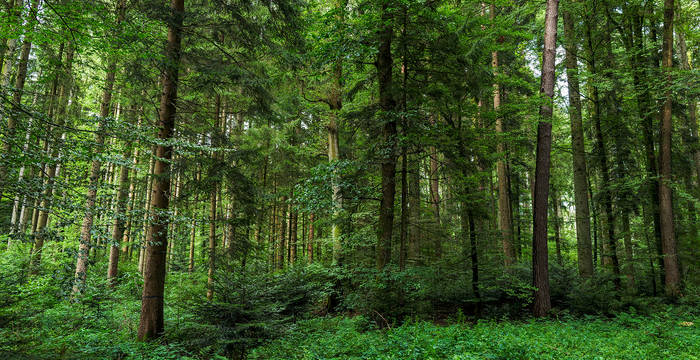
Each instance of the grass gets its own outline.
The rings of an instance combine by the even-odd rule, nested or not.
[[[460,323],[441,327],[429,322],[410,322],[394,328],[383,330],[368,328],[368,321],[361,317],[316,319],[301,322],[284,337],[252,351],[248,359],[491,359],[668,359],[700,359],[700,318],[678,318],[672,313],[661,314],[650,317],[641,317],[624,313],[613,319],[595,317],[561,320],[532,320],[523,322],[505,321],[481,321],[475,324]]]

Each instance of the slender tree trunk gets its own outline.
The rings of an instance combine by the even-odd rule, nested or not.
[[[419,254],[421,235],[420,222],[421,214],[420,209],[421,205],[420,184],[420,155],[416,155],[409,165],[409,225],[409,236],[407,260],[410,264],[416,264],[420,262]]]
[[[14,139],[18,122],[19,110],[21,104],[27,72],[28,62],[32,46],[31,40],[25,36],[20,52],[20,57],[18,62],[14,88],[13,90],[12,105],[13,108],[8,118],[5,131],[5,141],[3,145],[3,153],[7,158],[12,159],[14,150],[12,146]],[[38,8],[41,0],[33,0],[31,4],[29,23],[29,32],[32,32],[36,23]],[[2,197],[4,182],[7,177],[7,169],[3,163],[0,163],[0,200]],[[18,5],[22,6],[22,2],[18,0]]]
[[[75,273],[75,282],[73,288],[73,294],[76,295],[81,292],[85,281],[88,262],[88,256],[91,246],[91,233],[93,222],[94,210],[97,194],[102,163],[99,156],[95,156],[91,164],[88,189],[86,199],[85,214],[81,227],[80,242]],[[97,154],[102,154],[105,141],[105,128],[110,109],[111,102],[117,64],[116,58],[110,58],[105,78],[105,86],[103,91],[100,109],[100,118],[95,138],[96,147],[93,151]],[[124,4],[123,0],[117,6],[118,17],[117,24],[123,19],[123,9]]]
[[[509,190],[506,159],[507,157],[507,152],[503,138],[504,133],[502,116],[499,114],[501,102],[501,93],[500,84],[496,81],[493,82],[493,106],[496,116],[495,130],[501,137],[497,144],[497,149],[499,156],[497,163],[498,191],[498,221],[504,257],[504,264],[507,268],[515,262],[516,256],[513,244],[513,228],[511,203]],[[498,77],[499,65],[498,51],[492,51],[492,57],[491,66],[493,70],[495,79]],[[496,6],[492,4],[490,10],[490,15],[492,22],[495,18]]]
[[[568,11],[564,11],[563,15],[566,57],[569,104],[569,115],[571,123],[571,130],[573,157],[573,174],[577,240],[577,250],[579,275],[583,277],[591,277],[593,273],[593,267],[590,228],[590,214],[588,198],[587,169],[582,120],[582,112],[578,71],[578,48],[575,33],[573,15]]]
[[[15,59],[15,53],[17,45],[19,41],[19,36],[15,37],[11,37],[5,41],[3,41],[2,63],[0,65],[2,68],[1,75],[3,92],[10,84],[12,65]],[[7,15],[8,18],[13,16],[18,25],[17,28],[11,29],[18,32],[18,27],[20,27],[22,22],[22,11],[24,7],[24,0],[10,0],[7,7],[8,11]]]
[[[558,0],[547,0],[545,20],[545,30],[540,93],[547,97],[546,102],[540,108],[540,115],[541,119],[538,125],[535,189],[533,217],[533,285],[536,289],[533,304],[533,314],[538,317],[545,316],[551,308],[549,288],[547,237],[547,225],[550,165],[551,136],[552,100],[554,93],[555,71],[555,59],[558,11]]]
[[[199,193],[196,193],[195,196],[194,207],[192,217],[191,228],[190,233],[189,256],[188,261],[188,272],[192,273],[194,269],[195,244],[196,238],[196,214],[197,204],[199,204]],[[197,169],[196,181],[199,182],[201,181],[201,168],[198,164]]]
[[[407,150],[405,144],[402,147],[401,174],[401,204],[400,227],[399,259],[399,269],[404,270],[406,265],[408,228],[409,215],[408,208],[408,193],[407,164]]]
[[[633,81],[636,91],[636,100],[640,115],[644,144],[644,153],[645,153],[648,196],[646,201],[649,205],[654,228],[654,242],[656,253],[655,258],[660,270],[660,282],[664,283],[663,270],[663,263],[661,239],[661,231],[658,200],[659,196],[659,186],[657,178],[658,174],[655,151],[653,123],[653,114],[652,97],[650,93],[648,84],[649,80],[646,69],[650,66],[658,69],[658,62],[653,55],[646,58],[644,39],[643,19],[639,12],[633,16],[634,28],[634,56],[632,57]],[[655,40],[655,25],[652,24],[650,34]]]
[[[591,99],[593,103],[593,107],[591,111],[591,116],[593,124],[596,143],[598,163],[600,164],[600,169],[602,180],[600,197],[601,197],[603,216],[607,231],[607,241],[603,243],[602,260],[602,264],[613,268],[615,288],[619,291],[621,288],[620,271],[616,248],[615,223],[612,202],[612,196],[609,188],[610,182],[610,172],[608,163],[606,145],[602,129],[601,120],[600,98],[598,88],[596,84],[590,84]],[[589,58],[589,68],[591,73],[596,74],[599,72],[595,61],[596,57],[594,41],[592,33],[593,24],[587,18],[586,26],[587,54]]]
[[[439,228],[441,224],[440,211],[439,179],[438,176],[438,154],[435,146],[431,146],[429,150],[430,152],[430,173],[429,177],[430,187],[430,197],[432,208],[435,218],[436,224]],[[439,233],[437,236],[434,236],[434,245],[436,254],[436,258],[440,259],[442,245]],[[431,126],[435,124],[435,119],[432,114],[430,117]]]
[[[136,179],[139,153],[139,149],[134,149],[132,161],[134,166],[133,175],[134,179],[129,181],[128,200],[126,212],[126,219],[125,230],[122,241],[123,245],[122,250],[122,255],[127,256],[130,261],[131,257],[131,250],[135,244],[133,240],[132,232],[133,212],[136,201]]]
[[[290,251],[289,262],[291,266],[296,262],[297,258],[297,252],[298,230],[298,213],[295,211],[290,214],[291,229],[290,240]]]
[[[214,290],[214,276],[216,260],[216,242],[217,220],[217,198],[220,184],[218,171],[219,163],[218,152],[214,150],[212,154],[212,164],[209,173],[209,177],[214,179],[212,187],[209,195],[210,199],[209,218],[209,242],[208,246],[209,252],[209,262],[207,288],[207,300],[212,301]],[[221,116],[221,98],[218,93],[215,97],[215,125],[211,135],[211,145],[215,148],[219,145],[218,139],[222,121]]]
[[[676,298],[681,296],[680,275],[674,231],[671,181],[672,183],[671,161],[672,121],[672,103],[671,80],[673,41],[674,0],[664,0],[664,23],[663,38],[662,61],[666,84],[665,100],[663,103],[660,132],[659,165],[660,172],[659,191],[659,206],[665,277],[665,291],[667,296]]]
[[[279,221],[280,236],[278,244],[277,269],[283,269],[284,267],[285,254],[286,250],[287,211],[287,196],[283,196],[281,200],[280,206],[278,206],[280,215]]]
[[[553,187],[550,191],[551,191],[551,196],[554,209],[554,234],[556,257],[556,261],[559,266],[563,266],[563,261],[561,249],[561,210],[559,194]]]
[[[72,85],[72,67],[74,51],[73,46],[69,44],[66,54],[65,65],[62,76],[63,77],[59,92],[59,98],[56,112],[57,124],[54,130],[55,134],[53,147],[51,151],[51,158],[56,160],[56,164],[46,164],[46,187],[43,192],[39,210],[35,219],[32,233],[35,240],[30,265],[31,274],[37,274],[40,266],[43,247],[47,234],[45,230],[47,226],[53,194],[55,178],[57,174],[59,166],[59,157],[61,146],[61,127],[65,124],[67,104]]]
[[[130,183],[129,178],[129,173],[130,169],[123,164],[120,169],[119,184],[116,201],[116,213],[114,221],[112,243],[110,247],[108,272],[107,276],[111,286],[116,282],[113,281],[117,276],[120,251],[120,243],[124,236],[126,225],[127,207]],[[131,154],[131,146],[128,146],[124,153],[124,158],[128,159]]]
[[[307,254],[309,263],[313,263],[314,259],[314,246],[313,248],[314,242],[314,215],[312,212],[309,216],[309,226],[307,244]]]
[[[169,162],[172,155],[172,146],[160,143],[155,154],[157,158],[153,173],[154,177],[152,204],[156,210],[151,228],[147,250],[147,260],[145,272],[140,321],[137,337],[141,340],[151,340],[163,334],[164,328],[163,316],[165,273],[165,250],[167,246],[167,219],[160,213],[168,210],[169,200],[167,195],[170,191]],[[159,131],[158,138],[162,141],[167,141],[172,137],[175,124],[178,73],[180,58],[181,35],[184,13],[184,0],[171,0],[172,19],[169,25],[165,67],[163,75],[163,93],[161,98],[160,111]]]
[[[623,210],[622,219],[622,227],[625,251],[625,264],[624,268],[627,280],[627,288],[630,293],[636,292],[635,278],[635,274],[633,250],[632,239],[632,234],[630,226],[630,219],[629,215],[628,210]]]
[[[215,261],[216,253],[216,228],[217,215],[216,211],[217,207],[217,188],[215,184],[209,196],[210,197],[209,216],[209,231],[208,250],[209,260],[207,286],[207,300],[211,301],[213,296],[214,288],[213,290],[214,282]]]
[[[139,272],[144,276],[146,257],[146,248],[152,221],[153,221],[152,214],[152,197],[154,182],[153,176],[155,168],[155,157],[151,156],[149,163],[149,174],[146,179],[147,183],[146,190],[145,209],[143,218],[142,241],[139,247],[139,258],[138,262]],[[157,146],[153,146],[152,153],[150,154],[155,154],[157,150]]]
[[[379,213],[379,231],[376,264],[380,270],[391,262],[391,254],[394,214],[396,158],[397,138],[396,122],[393,115],[396,105],[394,97],[392,78],[393,58],[392,60],[391,46],[393,35],[393,14],[389,12],[389,3],[383,3],[381,13],[381,24],[379,30],[379,45],[376,66],[378,74],[380,107],[385,117],[382,134],[385,150],[381,160],[382,197]]]

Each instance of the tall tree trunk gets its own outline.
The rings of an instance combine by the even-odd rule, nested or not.
[[[439,228],[441,224],[440,211],[439,179],[438,176],[438,153],[435,146],[430,146],[430,172],[429,177],[430,187],[429,185],[430,193],[430,200],[436,223]],[[441,258],[441,249],[442,247],[440,234],[434,237],[434,245],[437,259]],[[430,115],[430,122],[434,127],[435,121],[434,115]]]
[[[379,231],[376,264],[379,269],[384,268],[391,260],[391,254],[394,214],[397,132],[394,112],[396,105],[393,88],[392,77],[393,60],[391,50],[391,46],[393,35],[393,14],[389,11],[389,3],[383,3],[381,13],[381,24],[378,31],[379,43],[376,65],[378,74],[379,92],[379,104],[385,118],[382,133],[385,151],[383,151],[381,162],[382,195],[379,213]]]
[[[309,226],[307,244],[307,254],[309,263],[313,263],[314,259],[314,246],[313,248],[314,242],[314,215],[312,212],[309,216]]]
[[[671,88],[672,84],[671,73],[672,67],[674,0],[664,0],[664,16],[662,62],[665,74],[666,88],[662,111],[660,132],[659,167],[660,171],[659,192],[659,206],[665,277],[665,291],[667,296],[675,298],[681,296],[680,281],[680,275],[674,231],[671,181],[672,183],[671,160],[672,122],[672,95]]]
[[[217,215],[216,211],[217,207],[217,186],[214,184],[209,196],[210,200],[209,211],[209,226],[208,249],[209,262],[208,265],[207,294],[207,300],[211,301],[213,296],[214,277],[216,252],[216,229]]]
[[[290,239],[290,253],[289,260],[290,266],[294,264],[297,258],[297,252],[298,230],[298,213],[294,210],[290,215],[291,228]]]
[[[13,36],[8,39],[3,39],[2,58],[0,65],[2,71],[0,73],[2,87],[2,91],[9,87],[10,83],[12,65],[15,59],[15,51],[19,40],[19,36]],[[24,7],[24,4],[23,0],[9,0],[7,8],[8,12],[5,14],[9,17],[15,17],[16,27],[11,30],[18,31],[22,24],[22,11]]]
[[[578,71],[578,48],[575,34],[573,17],[570,11],[563,11],[564,30],[569,103],[569,115],[571,123],[571,130],[573,157],[573,174],[575,205],[578,265],[579,275],[583,277],[591,277],[593,273],[593,266],[590,231],[590,214],[588,198],[587,169],[582,120],[582,112]]]
[[[625,257],[624,272],[626,276],[627,280],[627,290],[631,293],[636,292],[635,277],[634,260],[632,242],[632,234],[630,226],[630,219],[628,209],[624,209],[622,216],[622,224],[623,238],[625,250]]]
[[[190,233],[189,255],[188,262],[188,272],[192,273],[194,269],[195,244],[196,238],[196,214],[197,204],[199,204],[199,193],[195,193],[194,207],[192,217]],[[198,163],[197,169],[196,180],[198,184],[201,180],[201,167]]]
[[[615,225],[611,192],[609,188],[610,184],[610,173],[607,156],[606,144],[603,135],[601,120],[601,111],[599,91],[596,84],[590,84],[591,99],[593,103],[593,107],[591,111],[591,116],[594,128],[594,132],[596,143],[598,163],[599,163],[602,180],[600,194],[602,205],[603,216],[607,231],[607,241],[603,243],[602,260],[602,264],[612,267],[614,275],[614,281],[616,290],[620,290],[621,286],[619,265],[616,248]],[[589,68],[591,73],[596,74],[599,72],[595,61],[596,57],[594,41],[592,33],[593,24],[588,18],[586,21],[586,29],[587,53],[589,60]]]
[[[220,184],[218,171],[219,163],[219,155],[216,149],[219,144],[218,140],[220,136],[219,132],[221,128],[221,124],[224,120],[221,116],[221,96],[216,93],[215,100],[215,107],[214,111],[215,116],[214,127],[211,136],[211,145],[214,149],[211,156],[212,164],[209,170],[209,178],[214,179],[209,196],[210,200],[209,217],[209,239],[208,243],[209,261],[207,287],[207,300],[212,301],[214,290],[214,276],[216,260],[216,242],[217,220],[217,196],[219,196],[219,190]]]
[[[122,249],[122,255],[127,257],[130,261],[133,247],[135,245],[132,233],[133,211],[136,203],[136,181],[139,153],[139,149],[135,148],[132,155],[133,171],[133,180],[129,180],[129,184],[127,206],[125,214],[126,216],[126,220],[125,229],[122,241],[123,244]]]
[[[418,264],[420,260],[419,256],[421,235],[420,222],[421,214],[420,209],[421,205],[420,182],[420,153],[414,158],[409,165],[409,205],[409,222],[410,226],[409,231],[409,237],[407,253],[407,261],[411,264]]]
[[[284,267],[285,254],[286,250],[287,211],[287,197],[286,195],[282,197],[280,205],[278,206],[279,210],[279,218],[278,220],[280,232],[280,236],[277,249],[277,269],[283,269]]]
[[[664,283],[663,270],[663,263],[658,199],[659,193],[657,162],[655,151],[653,123],[654,110],[652,104],[652,97],[649,90],[647,71],[647,67],[658,68],[658,62],[653,55],[647,58],[645,54],[643,19],[638,10],[633,16],[634,28],[633,33],[634,54],[631,65],[637,105],[641,121],[641,126],[643,134],[648,196],[646,202],[650,208],[654,229],[654,242],[656,253],[655,258],[660,270],[660,282]],[[655,26],[652,22],[650,34],[655,39]],[[652,6],[652,2],[647,3]]]
[[[117,192],[116,205],[116,212],[113,226],[112,243],[110,247],[108,272],[107,277],[110,282],[110,286],[114,285],[114,280],[117,276],[120,251],[120,243],[124,236],[126,226],[127,206],[130,185],[129,176],[130,169],[126,166],[122,165],[120,170],[119,183],[119,187]],[[123,154],[126,160],[131,154],[131,149],[129,145]]]
[[[119,180],[119,186],[116,199],[116,212],[113,226],[112,243],[110,247],[109,257],[108,272],[107,277],[110,283],[110,287],[114,285],[114,280],[117,276],[120,251],[120,244],[125,232],[125,226],[126,210],[129,193],[129,168],[123,164],[120,169]],[[116,9],[117,18],[116,23],[118,27],[123,20],[125,8],[125,0],[119,0]],[[132,150],[132,146],[130,142],[126,147],[123,155],[125,160],[131,156]]]
[[[495,127],[496,133],[500,135],[497,145],[497,149],[499,156],[497,163],[498,191],[498,223],[501,236],[502,247],[504,256],[504,264],[507,268],[514,263],[516,258],[515,250],[513,244],[513,228],[512,213],[508,179],[507,162],[506,164],[507,153],[503,136],[504,133],[502,116],[499,114],[501,102],[501,92],[500,85],[497,80],[493,84],[493,108],[496,113],[496,120]],[[498,78],[499,63],[498,51],[492,51],[492,58],[491,65],[495,78]],[[490,10],[490,15],[492,22],[495,18],[496,6],[492,4]]]
[[[55,178],[59,167],[58,159],[62,145],[61,142],[61,136],[62,128],[66,120],[66,110],[72,86],[72,67],[74,52],[73,45],[69,44],[67,48],[65,63],[65,67],[62,72],[62,81],[59,92],[59,98],[56,111],[57,125],[54,130],[54,136],[53,147],[51,151],[51,158],[56,160],[56,164],[46,164],[47,169],[45,174],[46,180],[45,188],[43,192],[39,210],[33,228],[33,237],[35,238],[30,265],[30,269],[32,274],[38,273],[41,260],[43,246],[47,235],[45,229],[48,223],[48,219],[53,195]]]
[[[158,147],[155,155],[157,159],[153,172],[154,182],[152,204],[155,209],[154,219],[149,236],[147,251],[147,260],[144,281],[140,322],[137,337],[142,340],[149,340],[160,336],[164,330],[163,316],[165,272],[165,250],[167,246],[167,225],[168,219],[162,215],[162,211],[167,211],[169,203],[168,193],[170,189],[169,161],[172,155],[172,146],[161,143]],[[158,137],[160,141],[168,141],[172,136],[175,123],[178,76],[178,71],[180,60],[181,35],[184,13],[184,0],[171,0],[172,19],[169,25],[165,67],[162,80],[163,86],[160,108],[159,132]]]
[[[554,234],[556,257],[556,261],[559,266],[563,266],[563,261],[561,249],[561,210],[560,201],[559,195],[555,188],[551,188],[551,196],[554,209]]]
[[[97,131],[95,137],[96,148],[92,150],[98,155],[92,160],[89,179],[89,184],[86,199],[85,213],[81,227],[80,242],[75,273],[75,282],[73,288],[73,294],[76,295],[81,292],[86,276],[88,261],[88,255],[92,246],[91,241],[91,233],[93,222],[95,202],[96,201],[102,162],[99,158],[103,151],[105,140],[105,130],[107,119],[109,114],[115,77],[117,63],[117,59],[112,57],[109,61],[105,78],[105,85],[100,106],[100,118]],[[119,12],[123,11],[123,2],[120,2],[118,6]],[[123,15],[120,14],[117,21],[119,22],[123,19]]]
[[[27,72],[28,62],[32,46],[31,40],[28,36],[23,41],[18,62],[12,101],[12,110],[7,121],[5,132],[5,141],[3,145],[3,154],[9,159],[13,158],[12,154],[14,150],[12,147],[16,131],[21,104]],[[31,5],[28,31],[32,32],[37,21],[37,14],[40,0],[33,0]],[[7,177],[7,169],[4,163],[0,162],[0,200],[2,197],[4,182]],[[21,10],[22,1],[18,1]]]
[[[551,308],[549,286],[547,236],[547,226],[550,165],[551,135],[552,104],[554,92],[556,43],[558,10],[558,0],[547,0],[545,19],[544,49],[543,54],[540,93],[547,97],[546,101],[540,108],[540,121],[538,125],[538,135],[537,140],[535,189],[533,217],[533,285],[536,289],[533,304],[533,314],[538,317],[545,316]]]

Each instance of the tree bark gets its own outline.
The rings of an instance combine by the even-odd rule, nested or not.
[[[169,161],[172,155],[172,146],[161,143],[158,147],[155,155],[157,159],[153,170],[154,182],[152,204],[156,210],[151,228],[147,250],[147,260],[144,281],[140,322],[137,337],[141,340],[150,340],[162,335],[164,329],[163,316],[165,272],[165,250],[167,246],[167,219],[162,212],[167,211],[169,203],[168,195],[170,188]],[[178,71],[180,60],[181,34],[184,14],[184,0],[171,0],[172,19],[169,24],[166,54],[167,59],[162,79],[163,87],[163,93],[161,98],[159,128],[158,138],[163,141],[169,140],[172,136],[175,124],[178,75]]]
[[[397,133],[394,110],[396,106],[393,90],[392,75],[393,62],[391,50],[391,46],[393,35],[393,15],[389,10],[389,4],[383,3],[381,11],[381,24],[378,31],[379,43],[376,65],[378,75],[380,106],[384,120],[382,135],[384,143],[384,149],[381,161],[382,196],[379,212],[379,231],[376,262],[377,267],[381,269],[391,262],[391,252],[394,216],[395,188]]]
[[[680,275],[674,231],[671,181],[672,183],[671,162],[672,120],[672,95],[671,88],[672,84],[671,73],[672,67],[674,0],[664,0],[664,21],[663,34],[662,65],[665,75],[666,88],[661,117],[659,159],[660,178],[659,185],[659,206],[665,277],[665,292],[667,296],[676,298],[681,296]]]
[[[314,246],[313,248],[314,242],[314,215],[312,212],[309,216],[309,226],[307,244],[307,254],[309,263],[313,263],[314,259]]]
[[[116,199],[116,213],[113,226],[113,232],[112,243],[110,247],[109,257],[108,272],[107,276],[110,286],[116,284],[114,280],[117,276],[120,251],[120,244],[125,232],[125,227],[126,209],[128,200],[130,183],[129,178],[129,168],[123,164],[120,169],[119,180],[119,186]],[[125,8],[125,0],[119,0],[116,10],[117,16],[116,24],[117,28],[123,20]],[[125,160],[131,156],[132,150],[132,146],[130,142],[126,147],[123,155]],[[116,61],[115,63],[115,71],[116,69]]]
[[[537,317],[545,316],[551,308],[549,286],[547,236],[547,226],[550,165],[551,135],[552,102],[554,93],[556,44],[558,9],[559,0],[547,0],[545,19],[545,30],[540,93],[546,96],[546,101],[540,108],[540,115],[541,119],[538,125],[536,160],[536,169],[533,217],[533,285],[536,289],[533,304],[533,314]]]
[[[25,37],[23,41],[18,62],[14,88],[13,90],[12,105],[13,108],[8,118],[5,131],[5,141],[3,145],[3,152],[8,159],[12,159],[14,150],[12,144],[13,144],[18,121],[18,109],[20,108],[26,79],[29,56],[32,48],[32,43],[30,37]],[[31,4],[29,23],[29,33],[33,32],[37,19],[37,14],[40,0],[33,0]],[[0,163],[0,200],[2,197],[4,182],[7,177],[7,167],[2,163]],[[4,74],[5,78],[9,80],[9,74]],[[22,1],[18,1],[21,10]]]
[[[500,137],[497,144],[497,151],[499,155],[497,162],[498,194],[498,223],[501,236],[501,240],[504,257],[504,265],[507,267],[511,266],[516,260],[515,250],[513,244],[513,228],[512,213],[507,170],[507,153],[503,136],[504,133],[502,116],[498,113],[500,109],[501,101],[501,93],[500,84],[495,80],[493,84],[493,107],[496,114],[495,131]],[[492,51],[492,55],[491,67],[495,78],[498,78],[499,63],[498,51]],[[496,6],[492,4],[490,10],[490,17],[492,21],[495,19]]]

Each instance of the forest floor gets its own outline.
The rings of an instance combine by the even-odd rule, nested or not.
[[[628,307],[607,315],[568,315],[567,311],[557,310],[548,319],[538,320],[525,317],[520,319],[493,317],[488,320],[475,320],[458,312],[439,321],[408,320],[399,325],[386,321],[381,329],[377,322],[362,315],[322,317],[310,312],[287,318],[261,318],[242,322],[235,314],[250,315],[239,301],[212,308],[204,296],[205,273],[174,273],[169,275],[166,289],[165,336],[157,341],[148,343],[136,341],[142,283],[137,271],[129,263],[116,288],[110,289],[102,274],[106,273],[106,263],[95,264],[80,301],[71,301],[69,296],[73,277],[69,256],[45,270],[46,276],[26,277],[24,273],[25,264],[16,260],[16,256],[0,254],[0,359],[58,359],[171,360],[240,359],[243,350],[248,359],[501,359],[505,360],[534,359],[700,359],[700,309],[696,300],[674,305],[645,299],[656,306]],[[293,285],[292,278],[277,274],[278,283],[267,282],[250,288],[258,292],[268,288],[288,289],[279,284]],[[267,311],[257,299],[250,311]],[[279,306],[275,296],[264,293],[273,300],[271,307]]]
[[[622,314],[613,319],[597,317],[572,318],[563,320],[523,321],[480,321],[476,323],[460,322],[445,327],[428,322],[409,322],[397,327],[383,330],[373,329],[367,330],[367,322],[363,317],[317,319],[301,322],[286,336],[252,351],[248,359],[505,359],[673,359],[700,359],[700,318],[680,319],[671,314],[654,316],[641,316]]]

